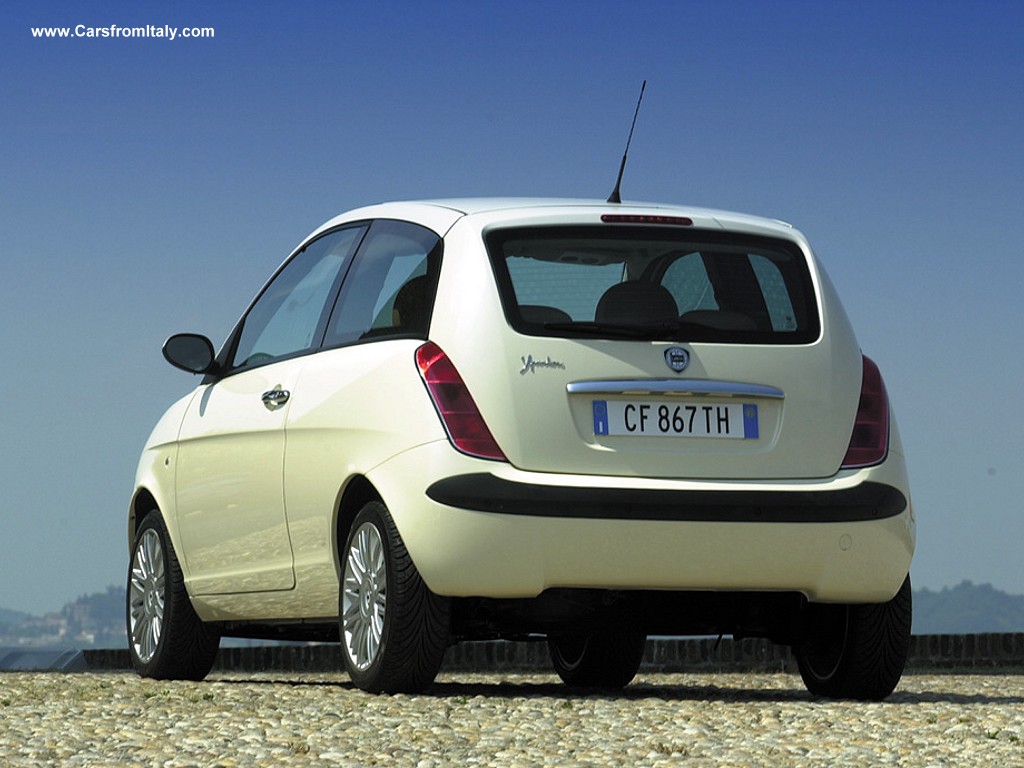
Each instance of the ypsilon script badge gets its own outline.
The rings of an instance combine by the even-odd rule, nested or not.
[[[671,347],[665,350],[664,355],[665,361],[669,368],[678,373],[686,369],[690,360],[690,354],[686,349],[678,347]]]
[[[549,356],[544,360],[535,360],[531,354],[525,357],[521,357],[523,367],[521,368],[520,373],[522,375],[529,373],[535,373],[538,368],[548,368],[565,370],[566,366],[562,363],[554,360]]]

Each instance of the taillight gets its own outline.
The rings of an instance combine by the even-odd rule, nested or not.
[[[439,346],[431,341],[416,350],[416,360],[419,371],[450,439],[454,446],[463,453],[482,458],[507,461],[484,421],[467,387],[451,361]]]
[[[844,468],[863,467],[879,463],[885,459],[888,450],[889,434],[889,415],[888,401],[884,383],[877,365],[865,356],[863,360],[863,377],[858,409],[848,450],[842,464]]]

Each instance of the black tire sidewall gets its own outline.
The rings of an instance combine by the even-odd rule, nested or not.
[[[366,503],[355,519],[346,538],[341,577],[343,582],[345,566],[355,533],[362,526],[368,523],[374,526],[381,538],[385,561],[386,587],[384,620],[376,656],[364,671],[355,670],[344,635],[343,616],[344,583],[339,585],[339,630],[344,647],[342,653],[346,670],[355,685],[368,692],[408,693],[421,692],[434,680],[440,668],[450,635],[451,599],[434,594],[422,579],[400,535],[386,506],[380,501]]]
[[[912,613],[912,593],[909,573],[896,595],[888,603],[846,606],[841,652],[832,670],[827,674],[816,668],[812,658],[801,654],[797,656],[799,670],[807,688],[812,694],[824,697],[876,701],[884,699],[894,690],[902,674],[910,644]]]
[[[202,680],[208,673],[216,657],[220,641],[219,633],[201,621],[195,612],[185,586],[182,570],[165,524],[160,513],[155,510],[145,516],[137,529],[130,556],[126,598],[126,628],[128,632],[129,653],[134,668],[141,676],[158,679]],[[161,632],[153,657],[147,662],[141,661],[136,655],[130,632],[131,590],[132,571],[139,545],[145,533],[151,529],[158,536],[164,559],[164,608]]]
[[[638,671],[643,658],[647,636],[633,632],[609,632],[586,635],[566,635],[549,637],[548,645],[552,663],[557,674],[568,685],[575,687],[618,689],[628,685]]]

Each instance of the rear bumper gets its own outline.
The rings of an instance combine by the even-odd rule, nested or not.
[[[908,573],[915,543],[915,524],[901,455],[894,452],[884,464],[823,479],[784,482],[694,482],[535,473],[455,454],[447,443],[434,443],[403,454],[375,469],[369,477],[383,495],[416,566],[432,591],[450,596],[533,597],[552,587],[615,589],[763,591],[797,591],[818,602],[883,602],[894,596]]]
[[[564,487],[513,481],[483,472],[450,477],[433,483],[425,490],[429,499],[447,506],[498,514],[565,518],[643,521],[700,521],[726,523],[811,523],[867,521],[895,517],[906,510],[909,501],[900,489],[874,482],[866,482],[852,487],[835,490],[685,490],[602,487]]]

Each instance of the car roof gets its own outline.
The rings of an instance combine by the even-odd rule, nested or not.
[[[351,210],[332,219],[317,229],[313,234],[350,222],[377,218],[408,220],[423,224],[443,234],[459,219],[465,217],[480,217],[482,226],[492,220],[508,222],[520,215],[526,220],[539,216],[571,216],[576,212],[668,215],[691,218],[698,226],[771,232],[790,237],[796,233],[791,224],[780,220],[723,210],[691,206],[645,202],[610,203],[605,200],[566,198],[492,197],[463,197],[385,202]]]

